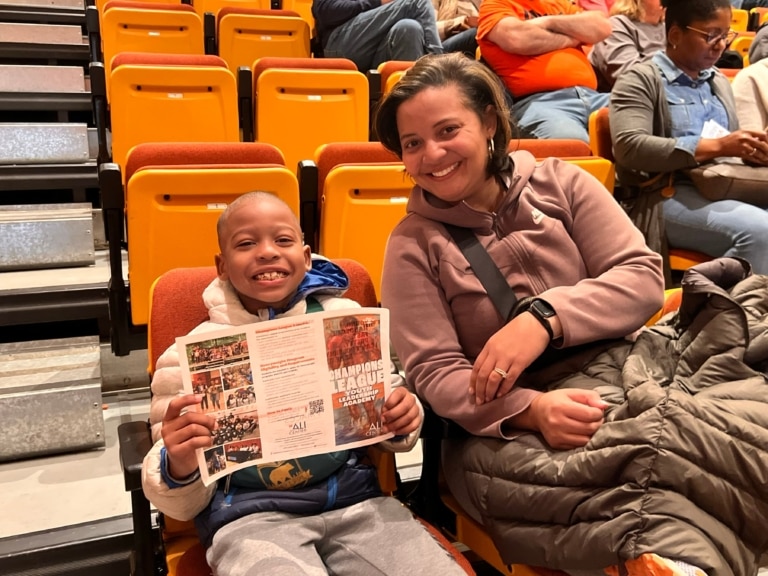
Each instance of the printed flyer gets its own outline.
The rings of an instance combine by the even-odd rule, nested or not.
[[[185,392],[199,394],[203,398],[197,409],[217,419],[211,447],[197,451],[202,480],[207,485],[239,469],[254,466],[271,476],[280,471],[283,483],[292,484],[291,472],[302,473],[280,463],[292,459],[369,445],[393,437],[392,433],[381,433],[381,415],[385,399],[390,391],[389,316],[385,308],[358,308],[340,311],[327,311],[239,326],[177,338]],[[265,484],[275,485],[274,478],[264,478]]]

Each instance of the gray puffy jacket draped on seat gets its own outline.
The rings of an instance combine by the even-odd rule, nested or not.
[[[513,441],[475,437],[453,441],[450,452],[462,460],[467,488],[505,562],[569,569],[599,569],[650,552],[696,565],[711,575],[756,575],[760,555],[768,549],[768,382],[768,276],[750,275],[740,260],[723,258],[695,267],[684,276],[682,304],[678,314],[641,333],[635,342],[616,343],[585,362],[581,354],[537,375],[551,387],[595,388],[612,406],[606,412],[606,421],[585,448],[559,452],[549,448],[538,434],[526,434]]]

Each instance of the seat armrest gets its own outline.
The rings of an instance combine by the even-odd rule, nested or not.
[[[131,421],[118,425],[118,435],[121,465],[124,475],[125,489],[130,492],[141,489],[141,471],[144,458],[153,445],[149,424],[145,421]]]

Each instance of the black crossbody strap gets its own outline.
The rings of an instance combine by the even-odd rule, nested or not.
[[[463,254],[488,294],[500,315],[505,321],[509,321],[517,303],[517,298],[500,271],[487,252],[470,229],[444,224],[445,227]]]

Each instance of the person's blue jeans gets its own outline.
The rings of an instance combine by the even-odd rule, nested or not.
[[[394,0],[389,3],[361,13],[332,31],[324,50],[325,57],[334,57],[347,58],[353,61],[361,72],[374,69],[381,63],[390,60],[400,60],[413,61],[428,53],[444,53],[436,25],[435,12],[430,0]]]
[[[734,200],[710,201],[700,195],[693,184],[688,182],[677,182],[675,186],[675,195],[663,202],[663,212],[668,243],[670,247],[698,251],[714,257],[727,256],[737,256],[748,260],[752,265],[754,273],[768,274],[768,210],[746,203]]]
[[[548,92],[542,92],[526,96],[514,102],[512,111],[515,120],[523,132],[538,139],[557,138],[579,139],[589,143],[588,124],[589,116],[594,111],[608,106],[610,94],[582,87],[574,87]]]
[[[442,42],[443,48],[445,53],[454,52],[462,52],[473,59],[475,58],[478,45],[476,37],[477,28],[470,28],[447,38]]]

